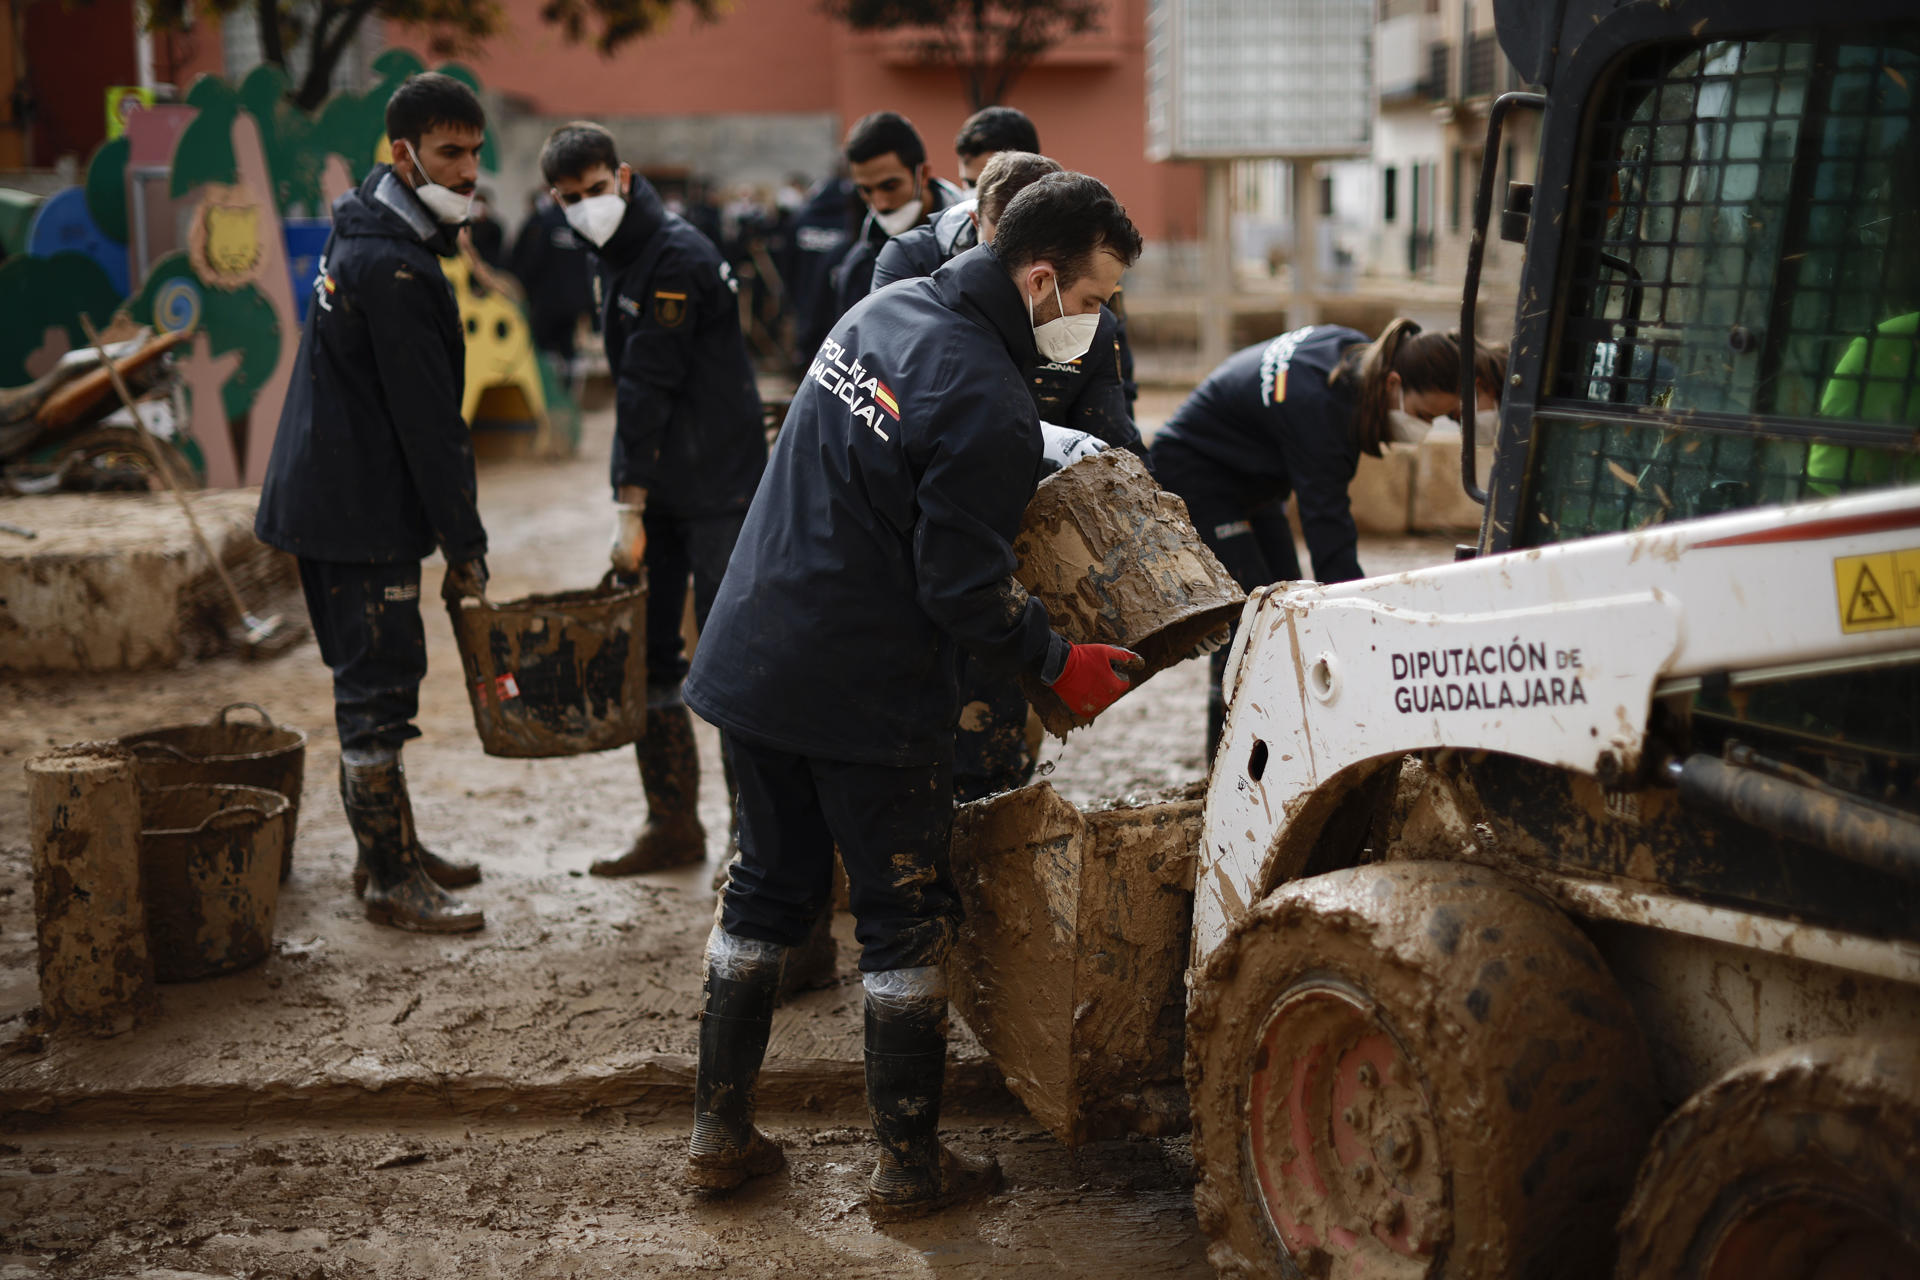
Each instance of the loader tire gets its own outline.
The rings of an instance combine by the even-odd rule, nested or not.
[[[1894,1280],[1920,1276],[1920,1041],[1832,1039],[1782,1050],[1742,1064],[1686,1101],[1656,1135],[1621,1226],[1618,1271],[1621,1280]]]
[[[1186,1078],[1191,1097],[1198,1220],[1212,1241],[1208,1256],[1221,1275],[1335,1276],[1355,1280],[1602,1277],[1611,1273],[1612,1231],[1654,1120],[1652,1073],[1633,1014],[1587,937],[1542,896],[1498,873],[1441,861],[1361,866],[1289,883],[1247,913],[1203,967],[1190,1005]]]

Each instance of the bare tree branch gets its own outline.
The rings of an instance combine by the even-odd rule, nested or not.
[[[858,32],[898,32],[910,35],[916,56],[927,63],[952,67],[960,73],[972,109],[1003,101],[1024,71],[1064,37],[1096,28],[1103,8],[1098,0],[822,0],[823,11]]]

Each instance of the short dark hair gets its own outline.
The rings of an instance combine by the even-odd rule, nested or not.
[[[587,121],[574,121],[556,128],[550,133],[540,152],[540,166],[545,179],[550,185],[564,178],[579,178],[598,166],[605,166],[611,171],[617,171],[619,162],[613,137],[603,126]]]
[[[385,109],[385,126],[389,143],[400,140],[417,141],[432,128],[443,125],[466,127],[484,131],[487,125],[484,108],[471,88],[460,81],[444,74],[431,72],[412,75],[394,92]]]
[[[1095,254],[1105,249],[1130,267],[1142,251],[1142,238],[1123,208],[1103,183],[1087,174],[1068,171],[1045,175],[1028,185],[1011,200],[998,220],[992,249],[1011,273],[1043,259],[1053,264],[1063,285],[1079,280],[1090,272]]]
[[[976,205],[979,218],[997,225],[1007,205],[1015,195],[1042,177],[1063,171],[1063,166],[1047,157],[1018,150],[1002,150],[995,153],[979,173],[976,189]]]
[[[848,163],[862,163],[889,153],[894,153],[905,167],[911,170],[926,162],[924,142],[909,120],[894,111],[878,111],[863,117],[849,129],[843,150]]]
[[[990,106],[977,111],[965,121],[955,139],[954,150],[961,160],[970,160],[981,155],[1004,151],[1041,152],[1037,130],[1030,118],[1018,109],[1002,106]]]

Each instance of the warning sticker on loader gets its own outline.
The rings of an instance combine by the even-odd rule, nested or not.
[[[1894,552],[1838,557],[1834,561],[1836,593],[1841,630],[1847,634],[1903,628],[1920,627],[1920,548]]]

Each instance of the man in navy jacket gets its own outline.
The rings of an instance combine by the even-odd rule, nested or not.
[[[486,118],[469,88],[444,75],[424,74],[405,81],[386,107],[386,127],[395,158],[337,201],[257,513],[255,533],[263,542],[294,554],[323,659],[333,671],[343,802],[359,848],[355,881],[371,921],[420,931],[459,932],[481,928],[483,917],[443,890],[479,880],[474,864],[447,862],[419,847],[399,752],[420,731],[412,724],[427,658],[419,602],[422,559],[438,547],[448,563],[443,596],[478,595],[485,586],[487,539],[476,508],[475,468],[462,406],[465,340],[453,293],[435,258],[452,256],[476,183]]]
[[[1050,440],[1049,459],[1065,462],[1061,447],[1082,432],[1105,445],[1145,453],[1120,377],[1114,316],[1103,306],[1091,349],[1072,361],[1044,361],[1028,375],[1028,388]],[[1030,707],[1016,680],[992,677],[977,660],[967,660],[961,681],[966,712],[956,736],[955,797],[961,804],[1026,784],[1036,759],[1027,731]],[[1062,167],[1050,159],[1029,152],[1001,150],[977,171],[976,197],[950,209],[933,224],[893,238],[881,251],[873,278],[875,291],[901,278],[930,274],[976,242],[992,242],[998,221],[1010,201],[1027,186]]]
[[[689,1181],[722,1189],[781,1166],[781,1152],[753,1127],[751,1097],[767,1039],[781,963],[827,903],[836,845],[847,869],[866,984],[867,1095],[882,1154],[869,1182],[869,1206],[881,1217],[920,1212],[990,1185],[998,1167],[953,1157],[936,1137],[948,998],[943,968],[960,911],[947,863],[961,647],[1003,673],[1032,672],[1087,716],[1124,693],[1126,650],[1068,643],[1015,580],[1011,544],[1041,471],[1041,430],[1025,380],[1045,349],[1060,360],[1091,341],[1100,305],[1140,250],[1139,235],[1106,188],[1086,175],[1058,173],[1033,184],[1009,205],[995,239],[924,279],[910,280],[858,302],[823,343],[784,425],[687,681],[687,702],[725,730],[740,790],[740,850],[709,945]]]
[[[691,224],[668,211],[650,184],[618,160],[611,134],[596,124],[574,123],[555,129],[540,155],[543,172],[572,227],[594,248],[603,268],[605,348],[616,385],[616,430],[611,469],[617,519],[610,559],[618,576],[648,571],[647,643],[648,699],[645,733],[635,748],[649,815],[627,854],[591,864],[595,875],[620,876],[698,863],[705,858],[705,832],[697,814],[699,769],[690,716],[679,692],[687,669],[681,627],[691,576],[696,624],[703,628],[768,456],[759,397],[740,324],[733,277],[718,248]]]
[[[837,306],[842,315],[870,291],[877,255],[890,238],[929,222],[965,196],[956,186],[934,176],[922,140],[910,121],[896,113],[882,110],[861,118],[849,131],[843,150],[853,184],[868,211],[859,234],[834,268]]]

